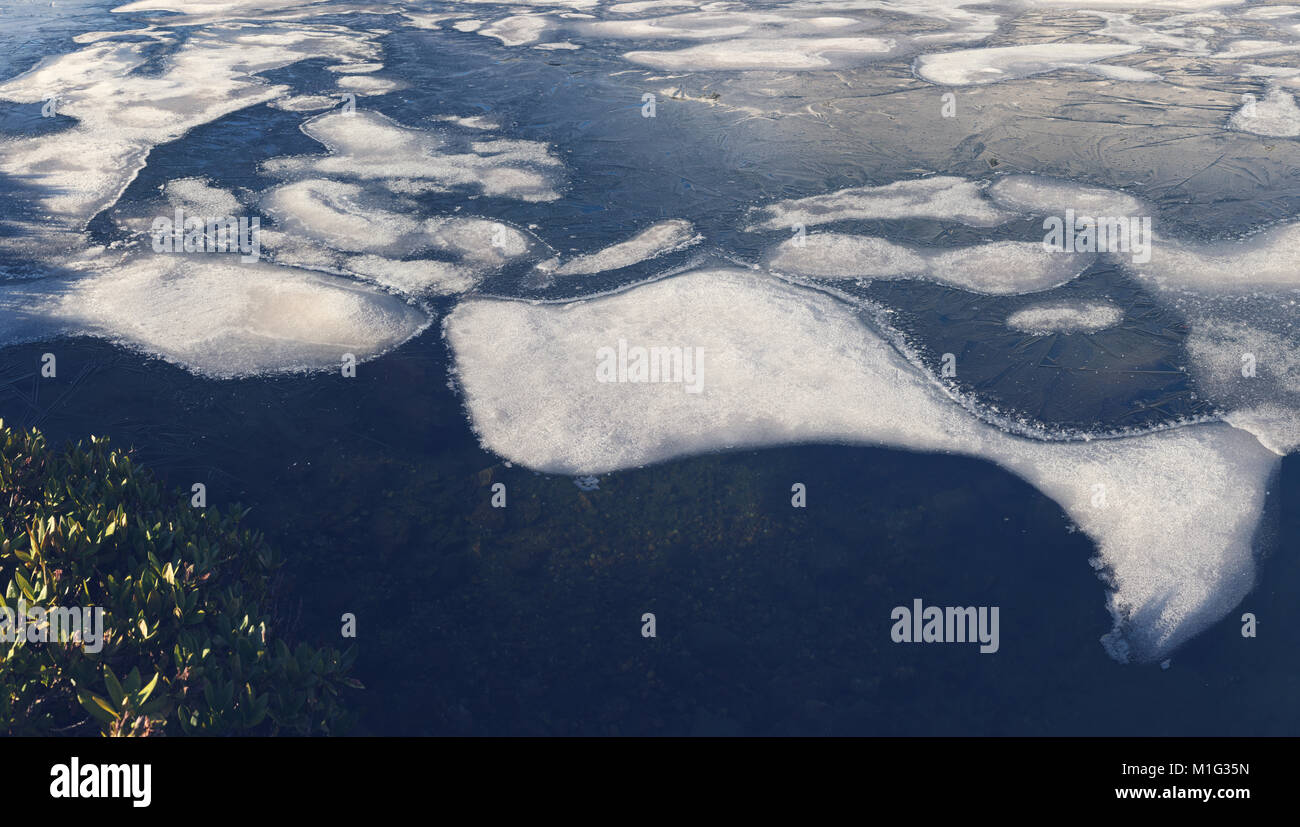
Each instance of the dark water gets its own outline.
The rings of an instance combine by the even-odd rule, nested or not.
[[[1288,458],[1271,492],[1259,586],[1235,613],[1175,653],[1171,669],[1115,664],[1097,642],[1110,627],[1088,537],[1072,531],[1060,507],[1017,478],[978,460],[855,447],[801,446],[699,457],[601,477],[596,491],[505,464],[479,447],[447,378],[448,356],[437,326],[345,379],[328,375],[212,381],[101,341],[74,339],[0,349],[0,418],[65,441],[107,434],[178,489],[205,482],[211,506],[252,505],[249,518],[288,558],[284,596],[298,611],[292,635],[335,645],[343,612],[358,616],[361,732],[385,734],[1298,734],[1300,594],[1300,465]],[[473,33],[406,31],[385,38],[384,63],[410,86],[365,105],[412,125],[434,115],[496,115],[508,136],[550,143],[571,172],[560,202],[541,204],[475,197],[472,211],[528,227],[557,251],[590,251],[664,218],[689,218],[707,239],[704,246],[583,282],[584,293],[612,289],[696,260],[755,261],[781,234],[741,232],[747,210],[759,203],[896,179],[918,162],[937,172],[981,178],[1031,169],[1134,190],[1153,200],[1166,227],[1201,236],[1230,235],[1300,210],[1295,176],[1272,179],[1255,198],[1229,171],[1180,182],[1163,155],[1132,163],[1152,173],[1137,183],[1117,164],[1113,180],[1061,151],[1013,141],[1014,123],[971,140],[944,139],[919,120],[910,136],[899,125],[934,97],[920,82],[839,121],[753,119],[726,108],[660,104],[656,119],[639,118],[641,85],[610,72],[613,47],[544,53],[503,50]],[[897,324],[929,365],[947,351],[963,360],[963,391],[1051,427],[1141,427],[1210,411],[1183,370],[1184,319],[1149,299],[1121,273],[1100,268],[1035,300],[1108,297],[1129,311],[1124,325],[1086,337],[1019,337],[1000,323],[1027,298],[981,297],[920,283],[878,283],[859,293],[898,312]],[[254,193],[275,184],[257,166],[270,157],[319,151],[297,128],[304,116],[260,106],[234,113],[155,150],[116,208],[144,202],[167,180],[195,175]],[[895,646],[888,637],[890,609],[920,596],[929,604],[1001,606],[1001,652],[989,658],[966,646]],[[46,54],[72,50],[71,33],[125,24],[89,13],[21,27],[0,67],[7,78]],[[28,135],[59,127],[30,106],[4,105],[0,132]],[[929,222],[865,222],[851,228],[924,244],[940,240]],[[330,79],[318,61],[266,74],[307,94]],[[534,289],[508,270],[485,283],[483,292],[561,298],[575,288]],[[430,214],[465,204],[463,192],[418,196]],[[1232,205],[1217,222],[1190,207],[1211,197]],[[98,241],[118,238],[110,210],[90,225]],[[1260,617],[1259,638],[1242,639],[1237,618],[1246,610]],[[58,353],[59,378],[38,379],[40,355]],[[1011,223],[993,236],[1036,239],[1034,227]],[[808,485],[808,509],[790,508],[791,483]],[[510,508],[488,506],[494,482],[508,485]],[[640,636],[642,613],[656,613],[658,638]],[[905,59],[882,70],[885,78],[906,75]],[[801,94],[814,100],[824,79],[810,79]],[[1298,156],[1290,147],[1277,153],[1279,168]]]
[[[286,596],[302,609],[294,633],[301,639],[334,642],[344,611],[358,617],[361,732],[429,733],[1297,734],[1300,716],[1292,702],[1300,615],[1292,598],[1300,580],[1293,539],[1281,544],[1260,568],[1260,586],[1240,607],[1262,619],[1258,639],[1242,639],[1235,614],[1175,653],[1172,668],[1118,665],[1096,641],[1110,624],[1089,559],[1094,549],[1050,499],[986,462],[878,449],[810,446],[702,457],[601,477],[598,491],[583,492],[571,481],[507,467],[478,447],[444,378],[446,353],[435,332],[362,369],[353,381],[328,376],[214,383],[87,339],[59,343],[60,379],[36,380],[41,347],[15,347],[0,353],[0,411],[7,422],[38,425],[56,441],[103,433],[137,448],[140,459],[180,489],[205,481],[211,505],[252,504],[249,522],[266,533],[288,558]],[[889,611],[920,595],[930,604],[1001,606],[1001,651],[992,657],[963,646],[902,646],[888,641]],[[1289,459],[1273,491],[1273,512],[1267,524],[1275,539],[1300,537],[1300,473]],[[808,509],[790,509],[788,488],[796,480],[809,486]],[[488,507],[493,482],[508,485],[510,507]],[[657,615],[658,638],[641,638],[640,616]]]

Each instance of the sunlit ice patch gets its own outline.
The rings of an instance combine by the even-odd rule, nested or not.
[[[1105,571],[1114,626],[1103,642],[1116,659],[1157,660],[1231,611],[1254,583],[1254,539],[1268,484],[1280,459],[1245,431],[1213,423],[1112,439],[1061,441],[1025,439],[984,422],[953,401],[942,388],[872,331],[850,306],[815,290],[792,286],[761,272],[696,271],[584,302],[540,304],[494,299],[467,299],[446,318],[443,326],[472,423],[485,447],[509,460],[541,471],[567,475],[598,474],[702,452],[801,442],[844,442],[966,454],[986,458],[1020,475],[1061,504],[1072,520],[1098,542],[1098,567]],[[638,342],[677,345],[697,353],[698,394],[671,382],[601,381],[602,357]]]

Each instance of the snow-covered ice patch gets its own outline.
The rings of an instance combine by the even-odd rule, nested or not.
[[[596,252],[576,257],[557,267],[553,273],[561,276],[593,274],[625,267],[671,252],[682,249],[700,240],[691,223],[683,220],[670,220],[654,224],[625,241],[610,246]]]
[[[1014,217],[1013,213],[998,208],[987,201],[977,182],[947,175],[926,178],[900,181],[885,185],[848,188],[831,193],[778,202],[759,208],[754,217],[759,220],[751,229],[789,229],[800,225],[804,227],[849,220],[928,218],[952,221],[983,227],[1002,224]]]
[[[1146,81],[1160,79],[1157,75],[1139,70],[1093,64],[1098,61],[1134,53],[1141,50],[1139,46],[1089,43],[1052,43],[968,49],[919,56],[915,63],[916,74],[923,79],[939,85],[956,86],[983,84],[1022,78],[1049,72],[1073,69],[1105,74],[1120,80]]]
[[[983,294],[1008,295],[1037,292],[1057,287],[1074,279],[1094,261],[1094,255],[1056,252],[1037,242],[997,241],[963,247],[930,249],[897,243],[876,237],[827,233],[785,240],[769,254],[768,267],[784,274],[825,278],[880,279],[916,278]]]
[[[899,51],[899,41],[887,37],[840,37],[762,38],[746,38],[708,43],[675,50],[652,51],[648,50],[627,52],[624,56],[629,61],[667,71],[709,70],[787,70],[796,71],[841,68],[887,57]]]
[[[1300,109],[1294,96],[1277,86],[1272,86],[1262,100],[1248,99],[1233,115],[1230,122],[1233,128],[1243,131],[1273,137],[1300,137]]]
[[[7,342],[64,335],[91,335],[120,343],[213,378],[338,368],[348,353],[361,362],[389,350],[423,330],[431,322],[426,313],[395,296],[350,280],[293,268],[239,262],[237,256],[144,254],[119,261],[102,261],[83,277],[62,281],[54,291],[46,281],[0,286],[0,340]]]
[[[1090,333],[1113,327],[1123,321],[1124,313],[1120,308],[1106,303],[1083,302],[1079,303],[1059,303],[1036,305],[1012,313],[1007,320],[1007,326],[1011,329],[1035,335]]]
[[[415,192],[463,187],[480,190],[483,194],[529,201],[550,201],[560,198],[555,188],[562,163],[545,144],[530,141],[479,137],[458,140],[451,136],[401,125],[378,113],[359,110],[353,113],[332,112],[310,119],[301,130],[330,150],[327,155],[282,157],[269,160],[263,166],[268,172],[285,177],[318,177],[381,181],[395,191]]]

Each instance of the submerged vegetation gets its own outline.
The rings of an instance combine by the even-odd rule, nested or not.
[[[193,507],[182,494],[167,489],[102,438],[52,450],[38,431],[16,431],[0,421],[0,584],[4,591],[0,613],[0,719],[7,734],[206,735],[337,734],[349,721],[343,694],[361,685],[349,676],[355,652],[286,643],[274,608],[272,578],[281,562],[260,534],[239,527],[244,512],[224,514],[215,509]],[[86,621],[69,636],[69,619]]]

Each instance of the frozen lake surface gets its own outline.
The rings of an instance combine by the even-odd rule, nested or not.
[[[445,681],[428,715],[394,701],[368,720],[377,731],[896,731],[886,716],[972,669],[994,709],[970,697],[938,731],[1063,733],[1083,730],[1300,733],[1283,687],[1295,685],[1294,534],[1290,454],[1300,447],[1300,68],[1300,6],[1215,0],[1112,2],[922,0],[405,2],[173,0],[41,4],[0,0],[0,417],[74,438],[102,432],[131,443],[177,485],[201,478],[249,504],[291,554],[308,634],[354,603],[440,628],[432,641],[415,630],[360,648],[386,699],[408,691],[419,660]],[[1000,666],[936,660],[888,642],[888,608],[921,597],[931,604],[1003,605]],[[656,599],[670,603],[666,650],[647,656],[612,631]],[[673,704],[636,703],[636,684],[600,689],[615,660],[661,675]],[[1249,714],[1224,711],[1221,698],[1266,658]],[[1103,701],[1071,714],[1065,685],[1122,699],[1129,714],[1107,719]],[[1242,639],[1238,615],[1266,606],[1274,640]],[[803,625],[862,615],[862,632],[828,636]],[[790,486],[821,474],[806,512],[790,513]],[[44,387],[36,373],[45,351],[60,358],[59,380]],[[506,518],[485,505],[496,480],[511,490]],[[680,660],[726,650],[718,676]],[[356,589],[361,545],[379,582]],[[563,688],[560,670],[590,677],[590,689]],[[782,596],[779,583],[804,576],[809,594]],[[979,489],[1003,493],[997,527]],[[516,639],[549,616],[556,625],[527,644]],[[836,663],[832,676],[808,665],[811,650]],[[930,557],[908,561],[894,552],[916,543]]]

